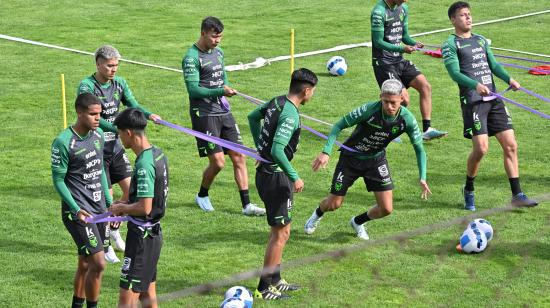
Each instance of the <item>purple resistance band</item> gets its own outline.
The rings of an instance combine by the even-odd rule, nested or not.
[[[86,219],[87,224],[88,223],[92,223],[113,222],[120,222],[129,221],[139,226],[146,228],[151,227],[157,224],[158,223],[143,222],[136,219],[130,216],[111,216],[114,215],[110,212],[106,212]]]

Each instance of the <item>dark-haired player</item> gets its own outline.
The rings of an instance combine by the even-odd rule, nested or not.
[[[200,38],[186,53],[182,62],[182,66],[185,84],[189,95],[190,105],[190,115],[193,129],[197,131],[233,142],[242,144],[242,140],[238,126],[231,112],[226,97],[230,97],[238,93],[234,89],[228,86],[228,81],[224,66],[224,53],[218,46],[223,36],[224,27],[222,22],[216,17],[209,16],[202,21]],[[250,202],[247,170],[245,156],[240,153],[231,150],[227,150],[215,144],[196,138],[199,153],[199,157],[208,157],[209,162],[207,167],[204,171],[199,191],[194,200],[200,208],[206,212],[215,211],[209,198],[209,190],[216,176],[225,166],[224,152],[228,154],[233,164],[234,178],[239,190],[242,206],[242,214],[256,216],[265,215],[265,209],[258,207]]]
[[[509,179],[512,192],[512,204],[518,206],[536,207],[537,202],[528,198],[522,191],[520,186],[517,150],[517,145],[510,115],[503,102],[490,94],[496,92],[493,74],[507,83],[512,89],[516,90],[520,88],[520,84],[509,76],[502,66],[497,62],[486,39],[482,36],[472,33],[472,18],[469,3],[459,1],[451,5],[448,10],[448,15],[455,29],[455,33],[449,36],[443,46],[442,50],[445,66],[451,77],[458,84],[460,92],[460,100],[464,125],[464,137],[472,140],[472,150],[467,161],[466,183],[463,188],[464,202],[464,209],[475,211],[474,188],[474,180],[477,175],[482,158],[487,153],[489,145],[489,136],[495,136],[503,150],[504,162],[504,167]]]
[[[165,213],[169,182],[167,158],[161,150],[150,144],[145,133],[147,122],[144,113],[135,108],[128,108],[118,115],[114,123],[117,127],[120,140],[125,148],[130,149],[136,154],[136,159],[130,187],[129,203],[118,202],[113,204],[110,209],[115,215],[129,215],[137,222],[129,221],[126,242],[126,248],[121,273],[120,284],[119,307],[137,307],[137,300],[141,301],[144,307],[157,307],[156,290],[157,265],[159,258],[163,241],[160,221]]]
[[[53,142],[51,152],[51,162],[53,185],[61,197],[62,201],[61,210],[63,223],[71,235],[77,247],[79,257],[77,269],[74,280],[74,289],[72,307],[82,307],[86,298],[87,307],[96,307],[99,298],[101,282],[105,266],[104,255],[104,248],[109,245],[108,230],[105,223],[87,223],[85,218],[105,212],[107,207],[112,203],[103,166],[103,156],[104,140],[103,133],[99,126],[101,107],[101,103],[93,94],[85,93],[76,97],[75,106],[77,117],[76,123],[60,133]]]
[[[288,93],[289,94],[276,97],[270,101],[258,107],[248,115],[249,124],[255,144],[261,157],[273,163],[260,163],[257,168],[256,177],[256,186],[260,196],[266,207],[268,224],[271,226],[270,235],[265,254],[263,268],[258,287],[254,294],[256,298],[271,299],[278,299],[290,297],[280,292],[298,290],[298,286],[288,283],[281,278],[280,267],[283,250],[290,235],[290,225],[292,217],[293,193],[301,192],[304,186],[304,182],[290,163],[297,149],[300,132],[300,122],[298,108],[310,100],[314,93],[318,80],[315,74],[308,69],[302,68],[293,72]]]

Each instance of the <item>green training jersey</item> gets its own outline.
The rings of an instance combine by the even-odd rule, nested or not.
[[[101,129],[90,131],[87,136],[81,137],[70,127],[62,131],[54,140],[51,149],[51,166],[54,183],[63,200],[62,207],[64,211],[70,211],[75,215],[79,208],[91,214],[100,214],[106,212],[106,196],[105,191],[107,191],[105,176],[103,172],[103,154],[104,140],[103,133]],[[56,178],[62,179],[62,183],[55,183]],[[69,194],[62,192],[67,187]]]
[[[104,84],[99,82],[93,74],[81,81],[78,90],[78,94],[87,93],[91,93],[100,99],[102,108],[100,126],[104,130],[105,140],[105,159],[109,158],[123,149],[122,145],[118,139],[116,129],[112,124],[118,115],[120,110],[121,103],[128,107],[132,107],[137,108],[144,112],[145,115],[148,119],[151,113],[139,105],[127,83],[122,77],[116,76],[111,80]]]
[[[511,79],[501,66],[497,62],[492,54],[487,40],[482,35],[473,34],[468,38],[463,38],[453,34],[448,37],[447,41],[443,44],[442,53],[445,65],[452,78],[458,83],[460,94],[460,99],[463,104],[472,104],[483,100],[483,97],[475,90],[478,83],[482,84],[488,87],[492,92],[496,92],[496,88],[493,77],[493,73],[507,82]]]
[[[376,5],[371,12],[372,55],[372,61],[373,65],[395,64],[403,60],[402,54],[404,50],[400,43],[404,42],[411,45],[415,44],[408,34],[408,6],[404,4],[392,8],[383,0],[378,0]]]
[[[182,67],[184,79],[189,94],[190,106],[190,112],[197,116],[217,116],[227,114],[228,110],[224,109],[221,99],[222,99],[224,92],[223,86],[227,84],[227,78],[224,66],[224,55],[222,50],[218,47],[206,52],[201,50],[194,44],[187,52],[184,57],[182,63]]]
[[[144,222],[157,223],[164,216],[168,194],[169,186],[169,174],[167,158],[161,150],[153,146],[141,152],[136,159],[129,192],[129,199],[130,203],[138,202],[139,198],[153,198],[152,209],[149,215],[135,218]]]

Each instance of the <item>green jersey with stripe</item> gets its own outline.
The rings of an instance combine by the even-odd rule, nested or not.
[[[223,87],[228,83],[224,65],[224,55],[222,50],[217,47],[209,51],[203,51],[194,44],[187,52],[184,57],[182,63],[182,67],[184,79],[189,94],[190,104],[190,112],[198,116],[215,116],[227,114],[228,110],[224,109],[221,100],[224,93]]]
[[[74,215],[80,208],[91,214],[100,214],[106,211],[106,191],[108,195],[107,183],[103,169],[103,154],[104,140],[103,133],[101,129],[90,131],[87,136],[81,137],[70,127],[61,132],[53,142],[51,152],[51,166],[54,185],[62,197],[62,206],[64,211],[71,211]],[[62,183],[56,183],[57,178],[62,179]],[[110,196],[107,196],[109,200],[107,205],[110,205]],[[68,193],[65,193],[64,189],[68,189]]]
[[[100,99],[102,108],[101,113],[100,127],[104,130],[105,140],[105,159],[109,158],[123,149],[121,142],[118,139],[117,130],[112,124],[118,115],[120,110],[121,103],[128,107],[132,107],[140,109],[148,119],[151,113],[141,106],[139,104],[135,98],[127,83],[122,77],[116,76],[111,80],[106,83],[101,83],[92,75],[81,81],[78,90],[78,94],[87,93],[93,94]]]
[[[129,192],[129,199],[130,203],[138,202],[140,198],[153,198],[152,210],[148,216],[134,217],[140,221],[154,223],[159,222],[165,213],[169,187],[169,174],[167,158],[159,148],[153,146],[141,152],[136,159]]]

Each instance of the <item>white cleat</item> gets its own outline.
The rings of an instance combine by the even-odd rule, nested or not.
[[[369,240],[369,237],[364,225],[359,225],[355,223],[354,218],[356,217],[352,217],[350,221],[351,228],[352,227],[355,231],[356,233],[358,238],[365,240]]]
[[[120,234],[119,229],[114,229],[116,230],[111,229],[110,231],[110,235],[111,243],[115,250],[119,251],[124,252],[125,248],[125,243]]]
[[[310,235],[314,233],[322,217],[320,217],[316,214],[316,210],[314,210],[312,214],[308,220],[307,221],[304,227],[304,230],[306,234]]]
[[[214,209],[210,201],[208,196],[204,197],[199,197],[198,194],[195,198],[195,201],[200,208],[205,211],[208,212],[214,211]]]
[[[266,210],[263,208],[261,208],[254,204],[250,203],[249,203],[242,209],[242,213],[245,215],[250,216],[261,216],[266,214]]]
[[[108,249],[107,253],[105,253],[105,260],[109,263],[119,263],[120,261],[118,257],[116,255],[114,250],[112,246],[109,246]]]

